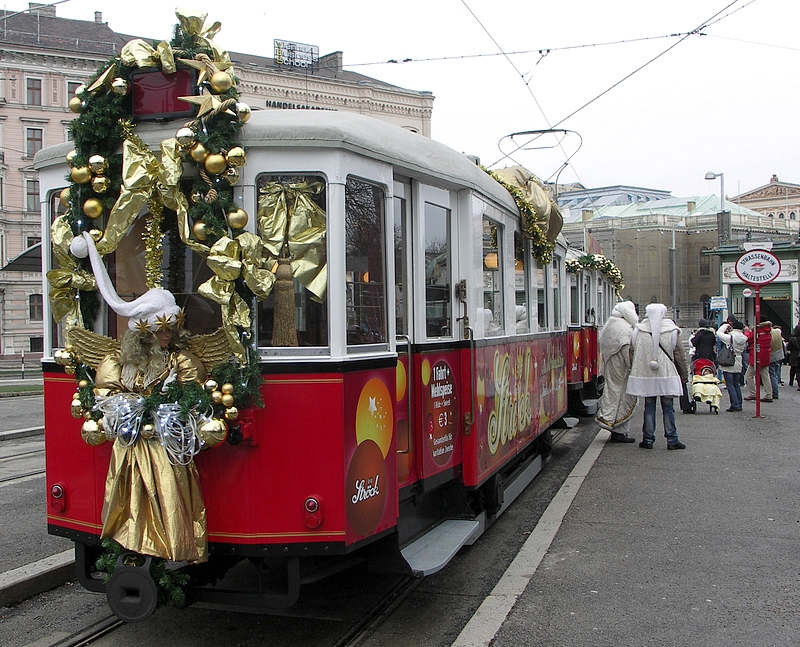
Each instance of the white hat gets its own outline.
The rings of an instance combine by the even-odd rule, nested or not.
[[[70,252],[78,258],[89,257],[99,290],[107,303],[118,315],[128,317],[128,329],[155,332],[163,330],[180,328],[184,322],[184,311],[178,306],[172,293],[162,288],[151,288],[145,294],[130,302],[123,301],[118,295],[111,281],[101,257],[97,251],[93,239],[84,231],[81,237],[75,237],[70,245]]]

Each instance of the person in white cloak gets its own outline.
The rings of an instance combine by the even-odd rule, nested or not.
[[[610,317],[601,330],[598,336],[598,344],[603,360],[605,383],[596,418],[600,427],[611,432],[609,442],[624,443],[632,443],[636,440],[628,435],[631,421],[637,402],[637,398],[627,393],[628,378],[630,374],[632,350],[631,341],[634,328],[639,321],[635,306],[631,301],[623,301],[615,305]]]
[[[632,337],[633,357],[627,391],[630,395],[644,397],[645,401],[641,448],[652,449],[655,441],[656,417],[656,400],[660,398],[668,450],[686,449],[679,439],[676,428],[674,412],[674,396],[681,396],[688,376],[686,355],[680,337],[680,329],[672,320],[666,317],[667,308],[664,304],[652,303],[646,307],[646,318],[634,328]]]

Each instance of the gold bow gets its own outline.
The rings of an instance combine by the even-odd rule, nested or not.
[[[121,63],[129,68],[135,66],[141,69],[160,67],[165,74],[173,74],[176,70],[175,58],[171,45],[164,40],[154,48],[143,39],[135,39],[128,42],[122,49],[120,56]]]
[[[246,352],[240,341],[236,327],[248,329],[250,325],[250,314],[249,307],[235,289],[235,280],[242,278],[250,290],[260,299],[266,298],[271,291],[275,280],[274,274],[264,267],[263,245],[260,239],[253,234],[244,232],[235,239],[223,236],[208,251],[207,265],[216,274],[198,288],[198,292],[203,296],[223,306],[223,326],[234,353],[241,362],[247,363]]]
[[[174,138],[165,140],[161,144],[161,161],[132,133],[132,127],[123,143],[123,154],[122,187],[120,195],[110,213],[103,238],[97,243],[98,252],[102,255],[106,255],[114,251],[130,226],[151,197],[161,201],[163,205],[177,212],[179,224],[187,219],[188,203],[179,188],[179,181],[182,171],[182,165],[177,142]],[[207,248],[192,241],[183,240],[192,249],[206,255]]]
[[[197,48],[204,49],[211,49],[214,61],[228,61],[230,60],[226,51],[220,48],[214,43],[213,39],[221,29],[221,24],[218,20],[208,27],[205,27],[206,13],[183,8],[185,9],[176,9],[175,13],[179,21],[180,28],[182,33],[194,37]]]
[[[272,181],[260,190],[258,217],[258,226],[262,241],[272,260],[280,258],[285,244],[288,248],[293,277],[310,291],[316,301],[323,302],[326,296],[327,280],[326,241],[326,215],[324,210],[312,201],[312,196],[322,191],[325,183],[313,181],[288,184]]]
[[[51,309],[55,321],[59,322],[66,317],[66,326],[83,325],[79,304],[78,295],[79,290],[97,290],[96,280],[90,272],[78,268],[69,252],[69,247],[74,235],[64,215],[54,221],[51,227],[51,236],[53,253],[61,269],[53,269],[48,271],[46,275],[51,286],[49,294]]]

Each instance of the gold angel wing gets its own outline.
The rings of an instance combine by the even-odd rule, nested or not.
[[[77,326],[68,329],[66,333],[67,340],[73,347],[72,351],[78,360],[92,368],[96,369],[102,359],[111,354],[120,352],[120,341],[111,338]]]
[[[228,361],[233,354],[231,347],[224,329],[219,327],[214,333],[190,337],[188,350],[198,357],[203,364],[207,374],[210,374],[212,369],[216,366],[220,364]]]

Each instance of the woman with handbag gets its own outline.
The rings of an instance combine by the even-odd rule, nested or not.
[[[716,334],[718,339],[722,342],[723,346],[718,358],[721,362],[727,348],[732,350],[734,357],[734,364],[725,366],[720,365],[730,400],[730,407],[725,411],[730,412],[742,411],[742,395],[740,377],[742,366],[742,356],[747,344],[747,340],[743,332],[743,323],[735,320],[733,324],[727,323],[722,325]]]

